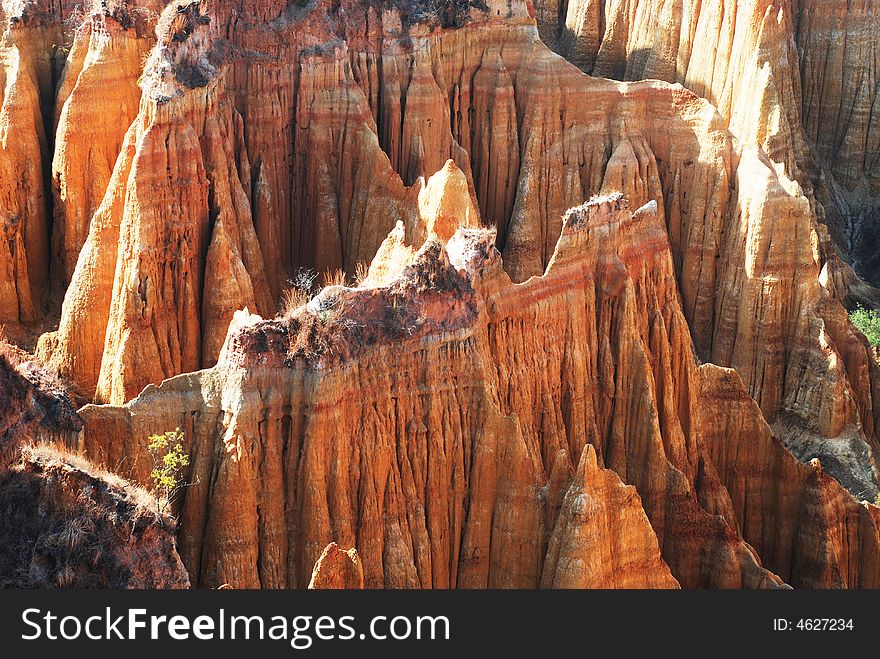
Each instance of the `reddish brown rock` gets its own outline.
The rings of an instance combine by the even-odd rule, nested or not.
[[[74,277],[65,297],[59,331],[42,339],[39,352],[86,395],[117,403],[128,399],[149,383],[214,362],[234,311],[247,306],[265,313],[272,307],[245,186],[251,186],[247,153],[240,148],[244,133],[239,116],[226,98],[222,79],[201,54],[209,38],[205,30],[208,21],[195,2],[182,14],[172,5],[157,25],[160,44],[154,49],[141,82],[144,92],[140,112],[128,132],[105,197],[95,216]]]
[[[817,459],[806,465],[798,462],[772,436],[766,425],[762,423],[752,400],[745,395],[736,372],[707,364],[700,368],[701,391],[706,404],[698,409],[700,422],[707,428],[704,437],[721,480],[729,492],[736,514],[737,527],[762,558],[766,565],[793,586],[811,588],[877,588],[880,509],[866,502],[857,502],[833,479],[826,474]]]
[[[272,321],[241,318],[227,340],[221,363],[211,370],[171,379],[120,408],[88,406],[82,412],[87,426],[81,448],[98,461],[123,459],[143,476],[142,439],[149,428],[179,425],[186,430],[197,486],[188,489],[181,511],[181,553],[198,585],[305,586],[317,556],[331,539],[359,549],[367,587],[673,586],[757,587],[780,584],[725,520],[736,519],[730,499],[714,472],[695,420],[699,391],[686,325],[678,306],[673,265],[664,226],[652,205],[632,215],[620,197],[610,197],[570,212],[547,274],[518,285],[511,282],[486,230],[460,229],[445,248],[431,239],[397,268],[398,276],[384,287],[329,288],[290,317]],[[584,493],[597,501],[588,511],[581,505]]]
[[[31,323],[41,315],[45,298],[49,268],[49,229],[44,171],[48,148],[43,111],[51,102],[52,67],[51,52],[60,30],[57,21],[47,8],[36,2],[9,3],[0,16],[0,98],[0,238],[0,323]]]
[[[785,409],[782,393],[786,374],[798,365],[784,356],[790,338],[804,325],[793,313],[813,317],[792,286],[765,287],[764,277],[812,280],[812,298],[821,298],[810,210],[790,182],[749,151],[740,156],[725,123],[710,105],[681,89],[650,82],[624,86],[585,77],[553,56],[537,40],[527,9],[518,5],[504,17],[475,9],[452,26],[436,18],[389,12],[373,22],[374,10],[359,3],[347,4],[342,41],[325,48],[324,5],[289,16],[258,36],[239,22],[231,33],[222,31],[232,9],[223,2],[214,8],[214,20],[188,37],[209,62],[229,41],[257,52],[284,52],[304,71],[290,91],[260,64],[245,74],[238,59],[217,73],[227,84],[211,93],[221,107],[226,97],[241,116],[247,157],[256,171],[239,178],[250,208],[271,291],[276,293],[286,274],[303,264],[321,270],[341,266],[351,274],[356,263],[370,261],[390,229],[400,220],[414,243],[420,243],[418,201],[421,179],[451,156],[461,170],[484,218],[498,226],[507,270],[518,281],[543,272],[554,250],[563,211],[597,192],[624,191],[636,205],[657,200],[670,231],[685,312],[701,357],[736,366],[770,420]],[[211,363],[219,348],[221,330],[236,309],[246,305],[266,316],[266,304],[250,298],[266,288],[253,283],[254,267],[233,255],[257,248],[245,235],[239,248],[225,248],[228,235],[236,246],[235,226],[221,218],[205,276],[219,282],[198,324],[188,292],[175,294],[183,309],[162,311],[162,318],[186,319],[187,333],[149,320],[150,334],[168,338],[170,350],[141,345],[125,304],[110,313],[106,281],[116,264],[85,261],[83,274],[70,288],[54,344],[52,361],[88,395],[100,378],[99,399],[119,402],[136,394],[143,384]],[[196,101],[200,89],[184,93],[168,81],[175,114]],[[118,217],[99,211],[92,228],[109,227],[106,240],[114,241]],[[78,338],[79,329],[108,339],[99,349]],[[104,202],[120,203],[127,187],[115,182]],[[201,208],[203,191],[194,189],[185,197]],[[296,115],[284,119],[289,98],[296,98]],[[117,261],[129,272],[131,258],[123,251]],[[161,45],[152,60],[154,69],[163,62]],[[764,220],[778,213],[786,220],[777,224]],[[403,101],[410,110],[404,117],[397,109]],[[766,259],[750,258],[767,247]],[[125,172],[128,155],[116,164]]]
[[[89,407],[84,449],[107,465],[129,464],[143,478],[143,438],[164,428],[185,427],[202,483],[183,503],[181,552],[201,585],[304,586],[319,553],[331,540],[359,549],[368,586],[671,585],[756,586],[789,583],[855,586],[871,583],[873,512],[859,513],[829,475],[858,497],[873,500],[877,490],[878,366],[837,300],[853,290],[853,276],[834,256],[820,202],[871,198],[871,67],[855,76],[870,49],[870,3],[816,7],[805,23],[809,3],[593,2],[539,3],[537,27],[529,3],[379,5],[356,0],[305,6],[220,0],[211,4],[174,2],[163,12],[144,71],[136,71],[130,50],[145,47],[144,32],[127,28],[118,3],[87,18],[55,93],[48,38],[59,17],[10,19],[3,39],[4,115],[22,139],[4,142],[6,208],[21,207],[0,250],[0,322],[35,321],[50,287],[46,190],[52,113],[56,112],[56,272],[71,273],[57,332],[43,335],[37,352],[86,397],[115,407]],[[803,540],[769,539],[747,522],[759,514],[736,501],[738,462],[710,443],[717,424],[699,419],[699,400],[721,394],[704,382],[696,360],[733,368],[758,408],[742,406],[743,424],[762,437],[760,457],[783,464],[784,447],[804,462],[819,457],[825,476],[796,490],[810,493],[810,505],[761,503],[761,520],[796,514]],[[282,319],[268,320],[287,280],[301,267],[353,272],[372,262],[361,287],[332,286]],[[837,73],[853,111],[833,111],[807,87]],[[839,567],[852,548],[833,528],[853,514],[866,571]],[[608,76],[668,80],[622,83],[590,77],[550,52],[538,39],[538,30],[583,68]],[[83,141],[93,99],[109,88],[120,101]],[[824,547],[818,559],[789,566],[779,552],[805,550],[809,538]],[[839,22],[853,33],[853,48],[821,47]],[[819,133],[836,136],[817,150],[832,174],[816,173],[809,145]],[[599,492],[595,516],[585,516],[578,501],[586,488]],[[774,467],[786,482],[805,479],[800,464]],[[76,164],[94,157],[108,164],[91,179]],[[624,536],[595,530],[606,519],[629,527]],[[830,54],[824,71],[797,47]],[[141,97],[136,116],[125,133],[130,98]],[[614,560],[593,563],[587,543]],[[479,223],[493,227],[500,258]],[[598,193],[604,201],[565,213]],[[769,552],[765,570],[752,547]],[[631,557],[631,575],[614,556]]]
[[[55,139],[56,146],[52,166],[54,205],[53,266],[60,271],[56,276],[65,287],[71,280],[78,256],[88,234],[90,222],[105,195],[126,131],[137,114],[141,94],[137,82],[142,70],[144,60],[154,41],[155,20],[161,8],[159,4],[143,0],[139,3],[120,1],[96,5],[76,31],[56,98]]]
[[[642,508],[635,488],[623,485],[613,471],[598,468],[595,449],[589,444],[584,449],[575,477],[561,503],[560,513],[550,540],[541,580],[542,587],[567,588],[676,588],[679,584],[672,576],[667,565],[661,560],[654,533]]]
[[[324,550],[315,565],[308,588],[313,589],[364,589],[364,578],[363,569],[356,549],[343,550],[335,543],[330,543]]]

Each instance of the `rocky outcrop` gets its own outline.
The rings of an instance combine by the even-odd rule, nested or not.
[[[136,83],[152,40],[151,24],[162,5],[151,0],[74,3],[31,1],[6,3],[0,15],[2,30],[2,106],[4,133],[2,140],[3,236],[0,264],[0,322],[14,325],[43,326],[71,277],[92,216],[104,195],[123,135],[137,111],[139,92]]]
[[[264,24],[231,21],[236,8],[219,2],[209,22],[196,4],[170,6],[143,81],[148,91],[101,207],[94,217],[81,265],[67,293],[58,334],[45,337],[40,352],[87,395],[119,404],[168,376],[213,364],[233,310],[245,307],[265,315],[283,280],[299,266],[353,271],[358,263],[369,261],[398,221],[417,242],[424,217],[425,177],[450,158],[462,172],[470,195],[469,223],[495,224],[506,270],[519,282],[544,271],[553,253],[565,210],[598,192],[621,191],[637,206],[654,199],[668,227],[685,314],[700,358],[736,368],[764,413],[799,454],[857,467],[852,489],[872,499],[877,487],[868,419],[874,416],[870,366],[864,356],[839,359],[848,329],[820,341],[820,328],[835,313],[819,278],[826,263],[821,230],[787,163],[797,161],[792,131],[781,128],[741,147],[729,129],[763,117],[734,107],[735,90],[701,90],[723,102],[724,115],[683,88],[650,82],[623,85],[584,76],[541,45],[526,4],[500,12],[472,7],[452,16],[391,8],[382,13],[362,3],[346,3],[343,14],[325,5],[291,10]],[[198,143],[203,155],[187,151],[188,188],[136,202],[128,172],[147,178],[167,170],[148,149],[148,136],[173,142],[181,154]],[[178,237],[140,233],[152,211],[160,228],[182,232],[184,244],[165,274],[146,271],[141,254],[163,254]],[[749,50],[745,42],[736,46],[737,80],[751,89],[764,61],[779,61],[770,45]],[[777,43],[784,33],[785,12],[769,13],[748,34]],[[217,113],[218,137],[209,137],[212,122],[191,121],[204,111]],[[794,81],[764,80],[794,94]],[[193,136],[179,134],[177,120],[193,127]],[[737,14],[723,19],[743,29]],[[178,208],[182,224],[163,208]]]
[[[599,466],[595,450],[591,445],[586,445],[572,482],[560,503],[559,514],[548,544],[547,555],[542,571],[541,588],[676,588],[678,584],[661,558],[653,530],[648,523],[635,487],[623,485],[616,474]],[[563,469],[568,468],[566,455],[558,460]]]
[[[151,508],[152,498],[144,491],[108,473],[96,470],[81,459],[46,448],[28,448],[9,470],[0,474],[0,523],[4,531],[0,539],[0,587],[35,588],[185,588],[189,586],[188,577],[177,553],[170,520],[161,520]]]
[[[9,462],[17,457],[21,447],[34,440],[46,441],[63,446],[76,446],[82,423],[62,386],[53,375],[28,358],[26,354],[0,341],[0,409],[4,410],[0,418],[0,469],[4,469]]]
[[[667,179],[665,156],[657,153],[663,193],[651,195],[665,201],[674,252],[681,249],[679,279],[685,311],[700,358],[736,369],[775,431],[800,458],[820,457],[827,468],[858,496],[872,499],[877,488],[873,387],[876,371],[864,342],[856,346],[842,310],[831,298],[845,299],[853,278],[839,261],[823,224],[827,214],[814,200],[812,148],[802,129],[800,56],[793,35],[800,30],[811,10],[794,3],[763,0],[735,3],[596,2],[585,0],[567,4],[539,3],[538,17],[544,39],[587,71],[624,79],[659,78],[682,84],[716,104],[723,122],[735,137],[732,206],[720,224],[704,222],[694,235],[695,225],[675,217],[679,210],[675,196],[685,180],[683,168]],[[678,245],[681,231],[697,240]]]
[[[155,499],[145,491],[61,448],[76,446],[83,424],[58,381],[24,352],[0,342],[0,468],[0,587],[35,588],[73,587],[78,588],[187,588],[190,582],[175,548],[173,519],[157,514]]]
[[[762,422],[754,403],[744,392],[736,372],[707,364],[700,367],[699,387],[704,404],[698,410],[698,422],[707,429],[703,436],[720,479],[729,493],[736,514],[737,528],[761,556],[765,564],[795,588],[877,587],[878,530],[880,526],[880,509],[864,501],[858,503],[834,480],[825,473],[819,460],[814,459],[807,465],[801,464],[772,438],[769,428]]]
[[[801,80],[793,38],[801,12],[796,0],[746,0],[742,2],[720,2],[640,0],[542,0],[536,3],[538,21],[543,40],[579,67],[593,75],[626,80],[656,79],[680,83],[714,104],[737,136],[747,143],[759,145],[773,161],[783,164],[792,179],[799,175],[807,152],[800,131]]]
[[[806,137],[815,150],[818,169],[817,195],[827,212],[829,225],[837,244],[859,274],[876,286],[880,281],[880,263],[877,258],[877,248],[880,243],[880,114],[877,103],[880,86],[876,48],[877,35],[880,28],[880,4],[875,0],[853,3],[800,0],[799,5],[799,21],[795,37],[799,56],[802,85],[802,123]]]
[[[180,509],[182,556],[198,586],[305,586],[317,557],[330,540],[358,548],[367,587],[525,587],[772,586],[781,583],[736,532],[736,510],[715,471],[699,425],[700,381],[676,288],[673,263],[664,225],[653,203],[632,215],[620,196],[599,199],[569,213],[546,275],[515,285],[504,271],[491,230],[461,229],[446,244],[432,237],[419,250],[382,250],[373,265],[382,268],[390,283],[359,288],[330,287],[292,315],[271,322],[239,316],[216,367],[150,387],[125,407],[87,406],[83,450],[98,461],[131,464],[135,475],[144,476],[142,439],[152,428],[184,427],[193,461],[192,482]],[[406,245],[402,227],[388,239]],[[754,419],[773,439],[756,409]]]
[[[52,164],[54,228],[53,233],[53,263],[58,284],[66,287],[73,275],[79,253],[88,235],[90,222],[104,197],[127,130],[137,113],[141,94],[137,83],[146,57],[154,41],[155,18],[161,9],[159,2],[120,2],[98,3],[76,30],[55,100],[55,150]]]
[[[735,3],[719,2],[639,0],[541,0],[536,3],[541,36],[552,48],[589,73],[625,80],[655,78],[680,83],[714,103],[742,141],[759,145],[787,176],[798,181],[822,205],[815,210],[829,230],[839,251],[862,275],[877,284],[877,218],[880,214],[877,161],[880,150],[880,121],[875,109],[878,90],[875,50],[880,4],[874,1],[854,3],[837,0],[750,0]],[[826,254],[835,269],[839,267],[833,254]],[[876,304],[876,290],[869,297]]]
[[[821,77],[857,69],[872,38],[853,27],[855,48],[833,49],[821,76],[809,56],[837,18],[850,25],[873,16],[869,7],[811,9],[809,2],[541,2],[376,3],[350,0],[309,3],[172,2],[155,22],[130,18],[148,3],[108,3],[83,18],[56,93],[44,81],[1,110],[25,132],[37,106],[36,147],[20,158],[32,135],[7,146],[10,200],[45,209],[11,234],[0,293],[9,323],[37,319],[48,290],[70,278],[57,331],[42,335],[37,353],[88,399],[114,407],[89,407],[84,449],[107,465],[138,464],[143,438],[165,427],[186,427],[199,481],[182,507],[182,556],[199,585],[305,586],[320,551],[332,540],[360,552],[366,586],[709,585],[867,585],[872,577],[839,564],[851,549],[833,527],[844,514],[871,564],[873,508],[860,508],[828,475],[860,499],[876,496],[880,371],[840,305],[856,278],[834,255],[823,220],[838,240],[834,210],[872,179],[871,74],[842,77],[841,98],[853,98],[852,113],[826,111]],[[796,514],[798,533],[770,538],[750,524],[766,480],[741,486],[734,475],[748,468],[710,442],[715,426],[694,407],[702,397],[736,398],[741,392],[732,368],[756,407],[738,406],[768,459],[799,494],[791,504],[760,503],[763,519]],[[352,274],[373,261],[359,288],[331,286],[306,305],[268,322],[286,284],[301,267]],[[4,42],[45,61],[48,44],[25,49],[24,17],[9,24]],[[113,92],[106,119],[79,130],[101,94]],[[813,562],[781,557],[808,551],[804,533],[831,552]],[[586,71],[640,82],[624,83],[588,76],[544,47],[538,34]],[[726,378],[714,385],[696,362],[711,362]],[[49,216],[55,217],[52,275],[47,265]],[[787,450],[806,464],[818,457],[822,472],[789,460]],[[22,175],[38,154],[40,177]],[[141,71],[134,57],[155,42]],[[835,144],[815,143],[841,126]],[[6,76],[15,91],[31,78]],[[566,213],[597,194],[603,201]],[[622,536],[606,532],[626,519]]]
[[[59,330],[42,338],[40,354],[77,385],[84,395],[107,401],[123,402],[149,383],[214,362],[234,310],[247,307],[265,312],[272,307],[246,189],[250,187],[251,177],[240,117],[224,94],[223,79],[203,56],[208,36],[203,28],[208,21],[195,2],[179,13],[177,5],[169,6],[157,25],[158,41],[141,81],[144,94],[138,116],[127,133],[106,194],[95,215],[64,302]]]
[[[364,585],[363,568],[356,550],[352,548],[348,550],[343,550],[335,543],[330,543],[324,550],[315,565],[308,588],[313,589],[363,589]]]

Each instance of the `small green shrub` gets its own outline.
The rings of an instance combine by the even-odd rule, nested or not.
[[[860,306],[850,313],[850,318],[853,323],[866,337],[872,346],[876,346],[880,345],[880,315],[877,311],[866,309]]]
[[[182,476],[182,472],[190,463],[189,457],[184,451],[182,442],[184,438],[184,434],[179,427],[173,431],[149,436],[148,449],[152,459],[153,467],[150,475],[153,483],[153,493],[156,500],[157,512],[160,517],[173,502],[180,489],[185,486]]]

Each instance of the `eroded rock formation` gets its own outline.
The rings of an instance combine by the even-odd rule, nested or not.
[[[146,384],[212,364],[234,310],[246,307],[267,316],[285,279],[299,266],[354,272],[356,264],[368,261],[398,221],[412,233],[423,227],[425,178],[450,158],[461,171],[470,194],[469,222],[496,226],[506,269],[517,282],[543,272],[552,256],[565,210],[600,192],[623,191],[635,207],[654,199],[668,228],[685,315],[700,359],[736,368],[778,434],[803,458],[818,456],[855,493],[873,499],[876,487],[873,389],[877,370],[838,317],[836,275],[819,278],[828,263],[823,230],[798,179],[803,142],[770,109],[792,107],[776,98],[793,96],[797,81],[775,75],[757,82],[768,61],[779,67],[787,17],[779,6],[742,27],[744,10],[712,19],[752,35],[734,40],[709,69],[727,57],[736,84],[696,85],[698,61],[686,82],[719,103],[723,113],[683,88],[652,82],[623,85],[585,76],[541,45],[528,5],[459,7],[451,15],[418,6],[377,8],[360,2],[289,9],[273,20],[270,8],[252,10],[249,22],[236,21],[237,7],[220,2],[206,15],[199,3],[174,3],[166,9],[141,84],[145,93],[65,298],[59,331],[42,339],[40,354],[76,383],[84,396],[119,404],[136,395]],[[773,97],[758,109],[744,105],[743,89],[761,88]],[[705,15],[696,34],[711,32]]]
[[[828,222],[842,251],[851,261],[858,272],[876,286],[880,281],[880,263],[877,258],[880,230],[880,115],[877,102],[880,91],[880,76],[876,51],[876,36],[880,30],[880,4],[875,0],[861,3],[823,2],[816,0],[801,0],[799,22],[796,37],[802,83],[802,123],[806,137],[817,153],[817,164],[821,171],[816,191],[828,214]]]
[[[47,193],[43,168],[48,152],[44,114],[51,105],[54,70],[53,44],[59,42],[59,23],[47,7],[35,2],[4,2],[0,16],[3,31],[0,44],[0,174],[0,323],[33,322],[41,314],[48,282],[49,264],[49,231]]]
[[[90,406],[81,410],[87,424],[81,448],[96,460],[132,464],[136,475],[145,468],[138,440],[148,428],[182,426],[190,440],[195,481],[180,509],[182,555],[197,585],[305,586],[316,558],[330,540],[358,548],[367,587],[673,586],[758,587],[782,583],[770,570],[785,568],[787,579],[823,585],[868,585],[876,576],[803,560],[796,572],[781,559],[808,550],[797,542],[823,543],[843,564],[848,551],[878,553],[876,519],[869,510],[854,528],[857,544],[842,540],[835,525],[792,518],[793,535],[774,525],[744,526],[748,514],[781,514],[778,499],[757,497],[765,484],[756,476],[745,485],[760,513],[736,506],[715,464],[710,442],[726,429],[701,415],[712,400],[733,396],[750,403],[729,418],[758,431],[742,434],[759,462],[775,455],[802,485],[811,470],[786,453],[739,382],[727,377],[721,395],[707,385],[693,355],[687,323],[681,310],[666,227],[653,202],[632,215],[620,195],[598,199],[569,213],[546,274],[518,285],[505,272],[490,229],[460,229],[447,244],[431,237],[420,249],[381,250],[373,266],[384,271],[387,284],[360,288],[330,287],[290,316],[271,321],[239,316],[215,369],[166,380],[123,407]],[[811,506],[862,508],[836,481],[825,479]],[[784,547],[765,566],[746,540]],[[729,471],[743,469],[744,450],[721,463]],[[406,233],[399,228],[388,239],[406,246]]]
[[[158,42],[140,82],[144,93],[139,114],[126,135],[103,201],[96,212],[64,302],[59,330],[43,338],[40,353],[78,386],[83,394],[101,400],[124,401],[149,383],[214,362],[234,310],[246,307],[265,312],[273,307],[253,226],[250,202],[245,190],[252,184],[247,152],[242,149],[243,130],[240,117],[223,92],[223,82],[204,56],[208,34],[202,29],[209,21],[195,2],[179,13],[176,5],[170,6],[157,25]]]
[[[819,218],[825,221],[840,251],[862,275],[877,284],[877,243],[880,202],[878,155],[880,151],[880,117],[876,109],[878,92],[876,40],[880,23],[880,4],[874,0],[853,3],[840,0],[751,0],[732,2],[637,0],[537,0],[537,17],[542,38],[555,50],[589,73],[625,80],[652,78],[680,83],[714,103],[742,141],[759,144],[778,167],[810,191],[815,188]],[[869,296],[876,305],[876,291]],[[836,255],[828,254],[833,266]]]
[[[313,589],[362,589],[364,585],[363,569],[356,549],[343,550],[335,543],[330,543],[324,550],[315,565],[308,588]]]
[[[60,271],[55,276],[64,287],[71,281],[79,253],[88,235],[91,220],[104,197],[127,130],[137,113],[141,94],[137,83],[146,57],[154,42],[155,19],[161,3],[144,1],[137,3],[119,0],[109,3],[96,3],[92,11],[76,29],[56,96],[54,122],[56,145],[52,166],[54,205],[53,266]]]
[[[400,3],[351,0],[297,4],[234,1],[153,3],[132,0],[95,6],[68,34],[69,7],[6,16],[5,95],[3,111],[27,139],[2,143],[10,208],[36,209],[7,222],[0,322],[32,324],[51,306],[50,291],[66,288],[58,329],[42,336],[36,352],[86,399],[114,406],[85,408],[84,451],[110,466],[128,464],[143,479],[142,442],[152,431],[184,426],[197,478],[181,510],[181,556],[199,586],[306,586],[318,556],[330,541],[358,549],[367,586],[682,586],[871,585],[876,577],[876,508],[854,502],[876,496],[880,369],[839,302],[858,287],[857,277],[835,254],[825,222],[838,242],[872,204],[876,158],[870,1],[859,5],[761,0],[734,3],[594,1]],[[286,283],[302,267],[353,274],[372,262],[359,287],[331,286],[302,308],[270,321]],[[46,24],[71,48],[62,75],[59,54],[21,29]],[[853,34],[852,46],[822,48],[840,25]],[[846,112],[824,92],[839,71]],[[539,36],[586,71],[635,82],[593,78],[548,50]],[[87,122],[99,100],[113,97],[105,117]],[[705,400],[730,413],[707,419]],[[734,446],[755,443],[754,464]]]

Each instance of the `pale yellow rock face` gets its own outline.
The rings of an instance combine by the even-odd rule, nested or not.
[[[736,140],[729,175],[732,209],[710,211],[713,217],[728,215],[720,224],[705,221],[694,236],[693,224],[677,218],[678,203],[670,204],[669,183],[649,195],[666,205],[674,252],[681,246],[680,282],[685,312],[701,358],[736,369],[778,435],[801,458],[819,455],[853,492],[870,499],[877,487],[874,384],[877,369],[863,341],[856,347],[840,307],[831,298],[844,299],[850,294],[872,297],[838,258],[828,233],[851,259],[853,238],[860,211],[845,188],[857,187],[864,202],[865,185],[846,175],[847,167],[858,179],[872,168],[855,170],[839,160],[872,162],[878,149],[871,142],[873,114],[858,98],[872,97],[874,86],[868,53],[876,3],[809,3],[760,0],[732,3],[578,0],[561,6],[552,0],[537,3],[538,26],[545,41],[591,74],[630,80],[656,78],[679,83],[712,102]],[[820,106],[831,98],[852,98],[852,120],[838,111],[823,113]],[[625,163],[645,161],[645,150],[623,145],[614,167],[625,170]],[[645,184],[626,185],[626,175],[616,175],[611,186],[639,199],[644,198]],[[817,144],[818,132],[860,145],[853,154],[845,148]],[[852,46],[830,45],[832,35],[852,32]],[[816,172],[823,167],[831,174],[838,166],[843,187]],[[821,85],[826,75],[839,81],[828,96]],[[674,194],[686,180],[681,170],[670,183]],[[701,185],[687,204],[703,204]],[[824,162],[813,162],[813,144]],[[817,117],[829,115],[820,131]],[[847,467],[831,466],[842,459]]]
[[[658,0],[574,0],[560,4],[559,0],[540,0],[536,3],[540,33],[545,42],[579,67],[593,75],[624,80],[656,79],[680,83],[714,104],[733,130],[743,141],[761,146],[774,161],[786,164],[789,176],[795,177],[806,156],[800,129],[800,77],[793,37],[801,14],[790,2],[775,0],[745,0],[741,2],[703,2],[696,0],[665,2]]]
[[[419,193],[418,202],[419,214],[428,236],[444,242],[448,241],[459,227],[480,227],[479,214],[470,196],[467,178],[450,158],[439,172],[431,176],[424,188]]]
[[[874,0],[853,3],[842,0],[747,0],[736,2],[637,0],[537,0],[537,17],[542,40],[589,74],[627,80],[653,78],[680,83],[714,103],[742,142],[759,145],[776,165],[819,202],[816,212],[848,264],[838,264],[830,242],[823,247],[831,266],[846,281],[850,265],[873,284],[878,285],[877,219],[880,206],[880,169],[876,166],[880,145],[880,116],[877,111],[876,39],[880,25],[880,3]],[[850,282],[845,292],[877,304],[877,291],[863,291],[858,282]]]

